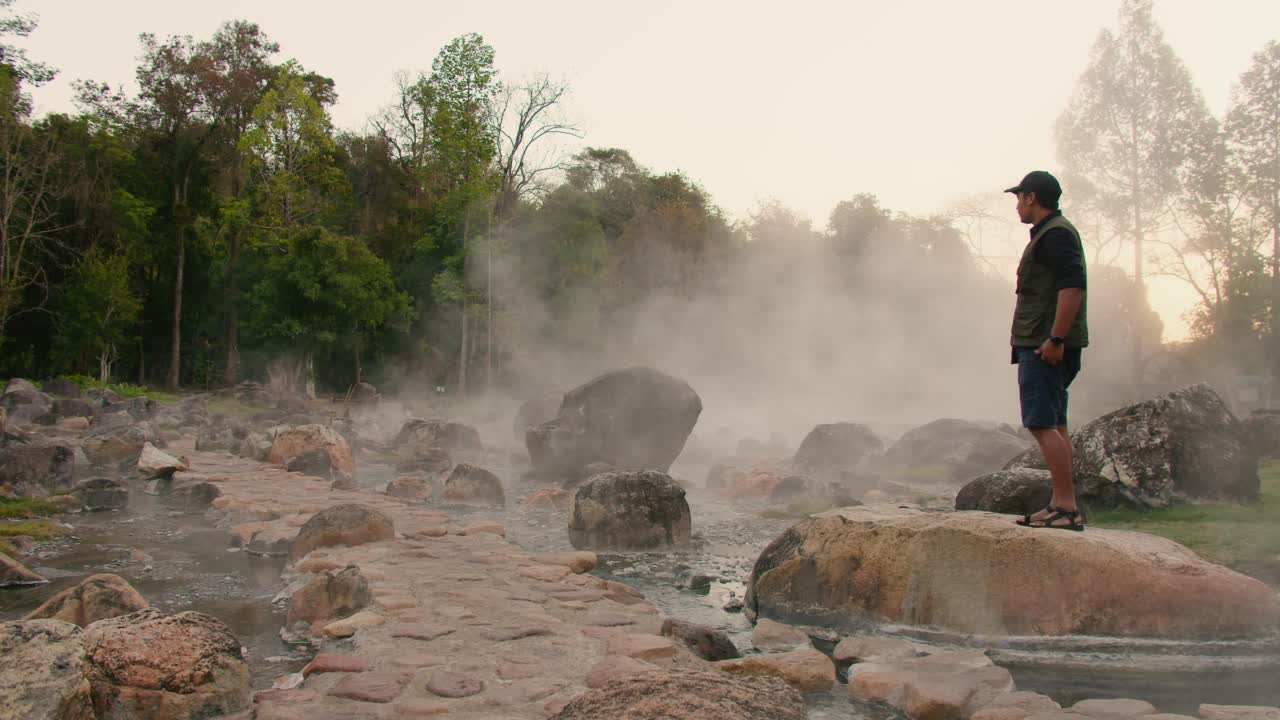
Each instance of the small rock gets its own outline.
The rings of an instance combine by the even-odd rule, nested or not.
[[[1047,696],[1038,693],[1023,691],[1017,691],[998,695],[989,703],[973,714],[971,720],[1023,720],[1029,716],[1044,713],[1055,713],[1061,711],[1061,706]]]
[[[137,549],[131,549],[129,553],[129,560],[136,562],[152,562],[153,557],[145,552]]]
[[[128,505],[129,494],[128,490],[116,481],[103,477],[81,480],[70,493],[83,505],[85,510],[92,512],[122,509]]]

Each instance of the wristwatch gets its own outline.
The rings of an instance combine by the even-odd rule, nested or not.
[[[1060,346],[1064,344],[1066,338],[1059,336],[1050,336],[1049,340],[1053,345]]]

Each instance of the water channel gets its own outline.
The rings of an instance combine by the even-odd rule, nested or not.
[[[17,619],[58,591],[94,573],[112,572],[126,578],[152,605],[169,613],[195,609],[217,617],[229,625],[245,646],[255,689],[266,689],[276,677],[301,669],[312,651],[285,644],[278,635],[285,612],[271,601],[283,587],[284,559],[254,556],[229,548],[227,534],[204,515],[177,513],[134,483],[128,510],[63,516],[68,534],[39,546],[25,564],[51,581],[48,585],[0,591],[0,620]],[[1162,711],[1193,714],[1199,703],[1280,705],[1280,648],[1274,638],[1253,642],[1157,643],[1098,638],[965,638],[914,628],[883,627],[880,631],[940,647],[990,647],[992,657],[1012,671],[1020,689],[1046,693],[1065,706],[1083,698],[1130,697],[1149,700]],[[744,596],[744,582],[760,549],[796,520],[762,518],[763,506],[731,504],[701,489],[689,490],[695,540],[690,548],[668,553],[603,553],[594,574],[637,586],[663,614],[723,630],[743,652],[751,652],[751,624],[742,613],[724,610],[730,599]],[[521,511],[510,501],[505,516],[508,539],[531,551],[570,550],[562,513]],[[887,707],[850,702],[843,681],[832,692],[809,695],[810,718],[880,720],[900,716]],[[393,474],[391,467],[361,466],[361,486],[378,491]],[[706,467],[674,467],[672,475],[700,488]],[[493,517],[493,510],[449,507],[451,514]],[[511,471],[500,471],[513,498],[522,495]],[[818,643],[827,652],[832,643]]]

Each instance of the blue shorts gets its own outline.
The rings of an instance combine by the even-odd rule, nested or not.
[[[1062,363],[1056,366],[1050,365],[1042,360],[1034,348],[1015,348],[1018,368],[1018,379],[1022,420],[1024,427],[1035,429],[1067,426],[1068,388],[1081,369],[1082,349],[1065,349]]]

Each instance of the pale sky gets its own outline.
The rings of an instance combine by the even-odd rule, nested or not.
[[[132,86],[140,32],[210,37],[223,20],[245,19],[257,22],[288,58],[335,79],[340,100],[333,114],[338,127],[357,129],[394,96],[394,72],[426,70],[440,47],[461,33],[478,32],[494,47],[501,78],[518,79],[540,71],[566,80],[572,89],[564,110],[585,132],[584,144],[622,147],[655,171],[682,170],[705,187],[731,218],[744,218],[763,201],[774,197],[824,225],[834,204],[859,192],[875,192],[887,208],[927,214],[960,197],[1010,186],[1031,168],[1056,170],[1051,132],[1102,27],[1115,27],[1119,0],[1078,0],[1074,2],[920,1],[769,2],[688,0],[498,2],[234,0],[194,3],[165,0],[18,0],[16,11],[37,13],[41,25],[25,45],[33,57],[60,68],[58,80],[34,92],[38,112],[73,111],[71,81],[87,78]],[[1156,0],[1156,17],[1216,115],[1226,110],[1232,84],[1267,40],[1280,38],[1280,2],[1272,0]],[[1152,300],[1165,319],[1167,340],[1186,333],[1181,317],[1194,300],[1175,280],[1151,283]]]

